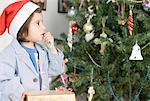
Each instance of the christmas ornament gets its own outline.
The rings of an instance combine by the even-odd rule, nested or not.
[[[109,40],[108,38],[109,42],[113,43],[113,41],[110,37]]]
[[[107,38],[107,35],[103,30],[102,34],[99,35],[102,37]]]
[[[88,101],[92,101],[93,96],[95,93],[94,87],[92,86],[90,86],[88,90],[88,95],[89,93],[88,100]]]
[[[129,2],[134,3],[143,3],[144,0],[128,0]]]
[[[90,0],[86,0],[89,2],[90,2]]]
[[[115,3],[117,1],[115,0],[109,0],[105,3],[108,4],[110,2]]]
[[[128,19],[128,23],[129,35],[132,36],[133,32],[132,33],[133,29],[133,25],[134,27],[133,20],[133,12],[132,14],[133,5],[130,5],[129,15]]]
[[[68,76],[64,73],[60,75],[61,79],[62,82],[65,88],[67,88],[68,84]]]
[[[74,33],[79,29],[79,25],[76,23],[74,23],[71,25],[72,33]]]
[[[94,12],[93,8],[92,10],[93,6],[94,5],[92,5],[88,7],[88,10],[89,14],[93,14]]]
[[[72,25],[77,22],[74,21],[69,21],[69,31],[67,39],[68,43],[69,48],[70,46],[70,51],[72,51],[73,39],[73,38]]]
[[[94,76],[93,78],[94,74],[94,68],[91,69],[90,78],[90,83],[91,85],[88,90],[88,101],[92,101],[93,96],[95,93],[95,91],[93,85],[93,80]]]
[[[76,14],[76,10],[74,6],[72,6],[68,11],[68,16],[71,17],[75,15]]]
[[[118,24],[122,25],[126,25],[124,24],[128,21],[127,20],[124,16],[125,10],[125,3],[122,3],[121,6],[121,16],[120,13],[120,4],[118,2],[118,16],[119,16],[118,20]]]
[[[97,16],[96,15],[94,12],[93,5],[90,5],[88,8],[88,13],[90,13],[86,15],[89,16],[89,19],[92,19],[93,16]]]
[[[100,39],[96,38],[95,38],[93,42],[97,45],[100,44],[101,44],[101,43]]]
[[[92,38],[93,40],[94,35],[94,31],[90,32],[92,33],[88,33],[85,35],[85,39],[88,43]]]
[[[103,42],[99,39],[97,38],[95,38],[93,42],[97,45],[100,44],[100,51],[98,51],[102,54],[100,55],[104,55],[104,50],[105,52],[106,47],[109,43],[113,43],[113,40],[111,38],[107,38],[109,39]]]
[[[104,50],[105,50],[107,45],[109,42],[113,42],[114,41],[110,38],[108,38],[108,41],[101,42],[99,39],[99,43],[97,39],[96,40],[95,42],[102,44],[101,45],[100,53],[103,55],[104,55]],[[102,32],[103,30],[102,34],[100,34],[100,37],[105,38],[107,38],[107,34],[103,31],[106,31],[103,29],[105,29],[105,25],[106,21],[108,18],[108,16],[106,16],[102,18],[102,27],[103,25]]]
[[[83,27],[84,32],[89,33],[91,33],[89,32],[93,30],[93,26],[91,22],[89,21],[87,21],[87,22]]]
[[[100,1],[98,0],[96,0],[96,10],[100,9],[99,8]]]
[[[120,17],[118,20],[118,24],[122,25],[126,25],[125,24],[127,20],[128,19],[122,18]]]
[[[89,15],[86,25],[85,23],[83,27],[84,32],[89,33],[93,30],[93,26],[90,20],[91,20],[93,16],[97,16],[94,14],[90,14],[92,15]]]
[[[150,1],[147,1],[143,2],[143,8],[146,12],[150,12]]]
[[[102,34],[99,35],[102,37],[107,38],[107,34],[103,31],[105,31],[104,28],[105,30],[105,25],[106,21],[108,18],[108,16],[104,16],[106,17],[102,17],[102,28],[103,26],[102,30]]]
[[[100,55],[104,55],[104,51],[106,47],[106,46],[108,43],[108,41],[101,42],[103,41],[99,40],[101,39],[95,38],[93,42],[97,45],[100,44],[100,51],[98,51],[102,54]]]
[[[136,43],[133,47],[131,55],[129,58],[129,60],[143,60],[143,58],[141,54],[141,50],[139,45],[137,43],[136,41]]]
[[[68,64],[68,59],[66,57],[64,60],[65,65],[67,62]]]
[[[104,55],[104,52],[108,43],[108,41],[103,42],[101,43],[101,47],[100,51],[101,55]]]
[[[88,12],[90,13],[86,15],[88,16],[87,22],[88,23],[84,24],[83,29],[86,34],[85,36],[85,40],[88,42],[89,41],[94,37],[94,33],[92,33],[95,32],[91,30],[93,30],[93,26],[90,20],[91,20],[93,16],[97,16],[94,14],[94,10],[92,9],[93,7],[93,5],[90,5],[88,8]],[[90,2],[90,1],[91,0],[87,1]],[[92,32],[91,32],[91,31],[92,31]]]
[[[70,51],[72,51],[73,40],[72,36],[73,38],[72,33],[69,33],[68,36],[67,40],[68,42],[68,46],[70,47]]]
[[[84,0],[81,0],[79,8],[79,10],[80,12],[83,5],[84,1]]]

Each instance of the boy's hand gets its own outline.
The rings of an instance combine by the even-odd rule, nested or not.
[[[50,32],[46,32],[43,36],[43,40],[46,45],[51,51],[52,53],[57,54],[57,51],[54,45],[54,38]]]
[[[60,86],[59,87],[54,89],[57,91],[71,91],[72,93],[73,89],[71,88],[67,88]]]
[[[24,91],[21,97],[20,101],[25,101],[25,98],[27,94],[28,96],[28,92],[26,91]]]
[[[50,32],[46,32],[43,36],[43,41],[47,44],[52,45],[50,46],[54,46],[54,38]]]

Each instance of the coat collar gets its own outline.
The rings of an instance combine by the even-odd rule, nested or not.
[[[36,71],[30,58],[29,55],[22,47],[16,39],[13,39],[12,44],[13,47],[16,53],[20,60],[22,60],[22,62],[24,62],[28,67],[29,68],[38,76],[40,75],[36,72]],[[42,57],[44,53],[42,49],[37,45],[36,46],[36,47],[40,55],[40,60],[39,58],[40,62],[41,64],[42,62],[41,57]]]

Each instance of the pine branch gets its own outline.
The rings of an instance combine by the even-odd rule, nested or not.
[[[150,45],[150,42],[149,42],[144,46],[143,45],[142,50],[146,48],[146,47]]]
[[[101,66],[95,62],[91,55],[86,51],[86,52],[93,64],[94,64],[100,68],[101,68]]]

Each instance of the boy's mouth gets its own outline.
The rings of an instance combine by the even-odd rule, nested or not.
[[[42,35],[41,33],[42,39],[44,38],[44,34],[45,34],[44,32]]]
[[[44,37],[45,33],[44,34],[43,32],[42,37]]]

